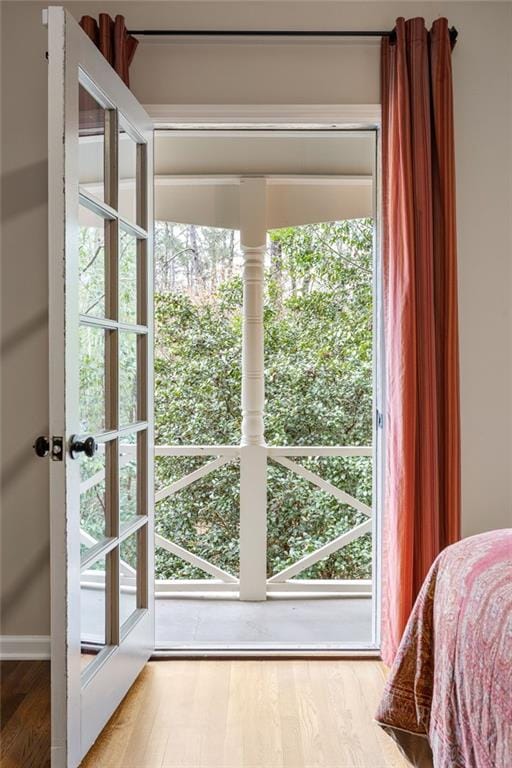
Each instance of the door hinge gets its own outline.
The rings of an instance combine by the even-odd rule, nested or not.
[[[42,435],[37,437],[33,446],[35,452],[38,457],[44,458],[50,455],[53,461],[63,461],[63,438],[60,436],[54,436],[50,439],[48,436]]]
[[[376,409],[376,424],[377,428],[382,429],[384,425],[384,417],[382,412],[378,409]]]

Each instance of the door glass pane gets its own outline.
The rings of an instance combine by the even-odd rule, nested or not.
[[[105,429],[105,333],[104,329],[81,325],[79,338],[80,356],[80,428],[83,433],[97,433]]]
[[[82,552],[93,546],[106,535],[106,491],[105,468],[106,461],[105,452],[105,443],[98,444],[98,450],[94,457],[80,461],[80,544]]]
[[[122,626],[125,622],[137,608],[137,587],[139,551],[139,532],[136,532],[123,541],[120,546],[120,602],[119,606],[120,614],[120,625]]]
[[[136,193],[137,185],[137,144],[129,134],[123,124],[122,119],[120,119],[119,136],[119,211],[120,215],[132,223],[137,223],[137,197]]]
[[[137,334],[128,332],[120,332],[119,337],[119,415],[121,428],[137,421]]]
[[[137,323],[137,239],[132,235],[121,229],[120,233],[119,256],[119,321],[129,323]]]
[[[99,317],[105,317],[105,220],[84,206],[79,207],[79,270],[80,274],[79,283],[79,310],[81,314],[87,314]]]
[[[80,582],[81,587],[80,594],[80,605],[81,639],[82,644],[105,645],[106,639],[106,565],[108,556],[104,555],[100,558],[86,570],[82,572]]]
[[[105,128],[106,122],[104,109],[83,86],[79,84],[79,184],[90,194],[102,201],[105,199],[104,183],[105,149]]]
[[[137,514],[137,433],[129,435],[124,435],[120,438],[119,461],[120,491],[120,503],[119,512],[121,525]]]

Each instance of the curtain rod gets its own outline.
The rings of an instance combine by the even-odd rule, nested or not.
[[[203,30],[140,29],[142,30],[128,30],[129,34],[136,36],[153,36],[204,37],[208,36],[221,37],[296,37],[300,38],[329,37],[388,37],[392,39],[396,36],[396,30],[319,30],[315,31],[283,30]],[[452,46],[458,37],[458,30],[453,26],[449,31]]]

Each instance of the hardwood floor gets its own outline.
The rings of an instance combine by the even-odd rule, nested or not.
[[[385,668],[376,661],[277,661],[162,661],[149,663],[109,723],[98,741],[82,764],[82,768],[403,768],[407,765],[392,742],[372,721],[385,678]]]
[[[50,662],[13,662],[2,661],[0,667],[0,768],[50,768]]]
[[[407,765],[392,742],[372,721],[385,677],[385,668],[376,661],[323,660],[213,661],[161,661],[148,664],[82,764],[81,768],[403,768]],[[45,662],[3,662],[1,666],[1,703],[0,768],[49,768],[49,664]]]

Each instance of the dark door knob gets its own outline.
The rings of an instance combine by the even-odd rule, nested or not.
[[[43,458],[48,456],[50,452],[50,440],[46,435],[37,437],[33,447],[37,456]]]
[[[93,436],[88,436],[86,437],[78,435],[73,435],[70,440],[70,445],[69,449],[71,458],[73,459],[78,458],[79,453],[84,453],[87,457],[92,458],[95,454],[98,448],[98,445]]]

